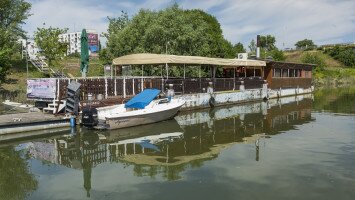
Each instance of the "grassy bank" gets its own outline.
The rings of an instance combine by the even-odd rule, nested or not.
[[[13,61],[13,66],[8,72],[7,79],[5,83],[0,86],[0,102],[1,102],[7,99],[23,103],[27,102],[26,94],[27,88],[27,77],[26,62],[23,60],[19,60],[17,61]],[[69,57],[59,61],[54,67],[55,70],[62,71],[70,77],[81,77],[80,66],[80,58],[71,58]],[[102,62],[97,58],[92,58],[90,59],[88,76],[104,76],[104,71]],[[29,69],[28,78],[45,78],[49,76],[47,76],[40,72],[29,62]]]
[[[0,86],[0,100],[2,101],[8,99],[10,100],[24,103],[27,102],[26,94],[27,88],[27,82],[26,84],[27,77],[26,62],[22,60],[18,60],[20,61],[15,61],[13,62],[13,66],[8,72],[7,78],[5,82],[5,83]],[[28,78],[44,78],[45,76],[40,72],[32,65],[29,63],[28,65],[29,69]]]
[[[56,69],[64,72],[64,73],[69,75],[69,77],[81,77],[80,66],[80,58],[70,57],[64,59],[59,61],[58,66],[57,64]],[[103,76],[104,74],[104,70],[102,61],[95,57],[96,58],[90,58],[88,75],[86,76]]]
[[[285,52],[286,62],[293,62],[300,63],[304,62],[304,58],[308,55],[306,54],[316,57],[321,64],[321,67],[317,66],[313,71],[314,84],[317,86],[329,86],[350,85],[355,83],[355,69],[346,67],[341,63],[330,56],[320,51],[313,50],[315,51],[301,51]]]

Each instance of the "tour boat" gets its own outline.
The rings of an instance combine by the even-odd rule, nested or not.
[[[136,126],[140,125],[153,123],[173,118],[184,104],[185,102],[184,100],[171,98],[155,99],[159,94],[161,90],[155,89],[145,89],[126,103],[117,105],[98,108],[84,107],[82,114],[82,123],[84,126],[91,127],[99,129],[115,129]]]

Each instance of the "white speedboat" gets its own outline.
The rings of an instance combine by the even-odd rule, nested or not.
[[[185,101],[180,99],[158,99],[154,100],[160,92],[160,90],[154,89],[146,89],[134,97],[129,101],[125,104],[121,104],[117,105],[98,108],[93,108],[87,107],[83,109],[82,116],[82,124],[88,127],[110,129],[115,129],[129,127],[157,122],[169,119],[174,117],[182,106],[184,105]]]

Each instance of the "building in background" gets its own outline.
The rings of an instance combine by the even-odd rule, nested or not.
[[[42,56],[39,55],[40,51],[39,47],[37,46],[34,40],[35,39],[30,38],[28,39],[19,39],[18,42],[21,43],[22,47],[22,57],[24,57],[27,53],[29,60],[35,59]]]
[[[67,52],[67,56],[68,55],[81,52],[81,32],[74,32],[70,33],[67,33],[59,35],[59,38],[61,42],[66,42],[69,44]],[[96,56],[99,50],[99,36],[96,30],[92,30],[88,29],[86,30],[87,32],[88,37],[89,55],[91,56]]]

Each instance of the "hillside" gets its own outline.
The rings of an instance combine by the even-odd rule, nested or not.
[[[291,62],[302,63],[306,54],[308,54],[316,57],[324,64],[323,68],[314,69],[313,77],[314,79],[314,84],[318,86],[325,85],[334,85],[332,86],[341,85],[349,85],[355,82],[355,68],[348,68],[343,65],[338,61],[334,59],[329,55],[325,54],[321,51],[313,50],[315,51],[299,51],[285,52],[285,57],[287,62]]]
[[[305,54],[307,53],[312,54],[318,56],[325,61],[326,66],[329,67],[344,67],[340,62],[334,59],[330,56],[326,54],[325,54],[321,51],[314,50],[312,51],[297,51],[285,52],[286,62],[291,62],[302,63],[302,59]]]
[[[60,67],[57,69],[63,70],[63,71],[66,75],[67,73],[69,77],[81,77],[80,66],[80,58],[67,57],[62,60],[60,60],[59,65]],[[102,61],[101,61],[97,58],[90,58],[89,65],[89,69],[87,77],[88,76],[92,77],[95,76],[102,76],[104,75],[104,71]]]

